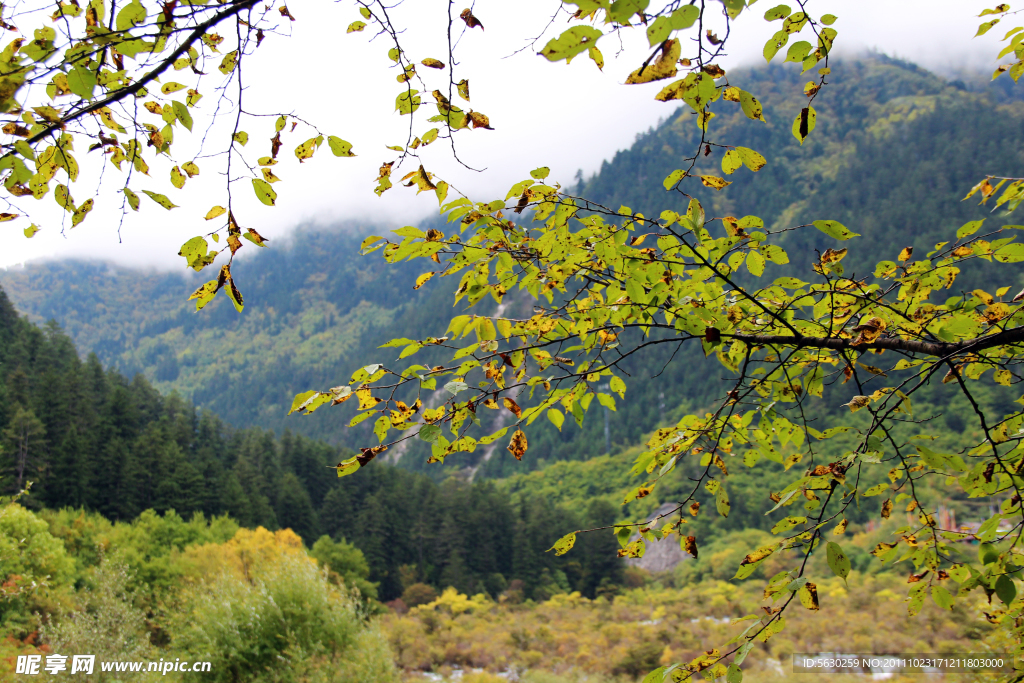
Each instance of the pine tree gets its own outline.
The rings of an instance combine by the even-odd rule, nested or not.
[[[438,585],[443,588],[451,586],[464,593],[470,594],[474,593],[475,583],[466,563],[466,551],[463,532],[450,513],[444,516],[437,539]]]
[[[202,477],[195,467],[186,458],[182,457],[177,460],[171,475],[177,490],[177,495],[171,502],[171,507],[184,517],[190,517],[193,513],[202,511],[204,484]],[[172,453],[181,453],[176,444],[172,441],[170,445]]]
[[[51,471],[46,490],[46,502],[49,507],[57,508],[66,507],[83,507],[87,500],[86,486],[90,464],[86,456],[86,449],[77,424],[72,423],[60,444],[53,450]]]
[[[218,503],[218,509],[226,513],[237,521],[242,526],[251,528],[256,526],[255,521],[251,516],[249,501],[234,471],[228,470],[223,473],[220,488],[220,497]]]
[[[618,543],[613,534],[597,532],[577,536],[578,557],[581,567],[581,576],[574,587],[587,597],[592,598],[597,597],[597,590],[602,583],[620,585],[623,578],[623,561],[617,557]],[[585,525],[589,528],[609,526],[616,521],[617,511],[611,503],[601,500],[594,500],[588,506]]]
[[[293,472],[288,472],[280,479],[277,509],[277,520],[283,528],[290,528],[302,537],[307,544],[312,544],[315,539],[319,537],[319,527],[315,512],[309,494],[303,487],[298,477]]]
[[[16,491],[22,490],[30,479],[43,476],[46,468],[46,452],[45,427],[32,410],[17,406],[13,417],[0,434],[0,443],[3,447],[4,461],[4,470],[13,480],[9,490]]]

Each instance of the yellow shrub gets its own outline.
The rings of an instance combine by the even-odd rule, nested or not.
[[[546,605],[554,607],[576,606],[582,603],[590,602],[587,598],[582,597],[581,592],[575,591],[571,593],[559,593],[552,595],[550,599],[546,601]]]
[[[495,605],[486,594],[478,594],[470,598],[464,594],[459,593],[455,588],[449,587],[435,600],[429,603],[415,607],[411,610],[410,614],[419,614],[425,611],[441,610],[456,616],[468,612],[474,612],[488,609]]]
[[[180,560],[187,569],[187,573],[196,578],[209,578],[227,571],[235,576],[248,580],[255,578],[262,571],[277,564],[283,557],[306,557],[301,538],[290,529],[272,532],[261,526],[253,530],[241,528],[230,541],[222,544],[211,543],[186,548]],[[307,558],[309,562],[315,564],[315,560]]]

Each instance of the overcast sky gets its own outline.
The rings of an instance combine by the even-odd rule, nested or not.
[[[544,30],[546,22],[526,10],[556,7],[554,0],[477,1],[475,12],[487,29],[467,32],[458,48],[456,78],[469,78],[473,107],[489,115],[494,130],[462,131],[456,138],[461,159],[484,172],[471,172],[453,163],[445,141],[438,141],[425,154],[426,165],[476,199],[502,198],[509,185],[540,165],[552,167],[551,179],[570,184],[579,168],[588,176],[617,151],[629,147],[636,135],[672,113],[676,106],[652,100],[660,85],[624,86],[625,76],[640,64],[648,47],[640,30],[617,58],[616,43],[599,43],[607,62],[602,74],[584,54],[570,65],[549,63],[530,49],[511,55]],[[371,42],[370,31],[344,35],[344,27],[359,17],[348,3],[328,3],[323,0],[289,0],[294,17],[291,37],[270,37],[247,66],[246,110],[267,113],[292,112],[353,143],[356,158],[337,159],[325,147],[301,167],[289,151],[306,138],[300,131],[285,139],[284,162],[273,169],[281,178],[277,207],[259,205],[248,185],[237,184],[238,220],[274,240],[302,225],[328,225],[345,222],[405,224],[437,211],[435,198],[397,186],[379,199],[372,191],[378,165],[394,156],[384,146],[403,143],[409,121],[392,110],[399,90],[382,39]],[[166,182],[171,164],[153,164],[152,182],[133,183],[133,188],[167,192],[180,207],[168,212],[143,197],[142,211],[126,218],[118,236],[119,196],[112,192],[124,181],[107,168],[94,212],[84,224],[61,235],[61,216],[49,195],[32,210],[44,229],[31,240],[25,239],[17,222],[0,224],[0,267],[40,258],[94,257],[142,267],[184,268],[177,250],[186,239],[211,229],[200,217],[214,204],[223,204],[223,177],[218,176],[215,161],[198,160],[203,173],[178,192]],[[874,49],[943,72],[965,69],[993,70],[1004,28],[974,40],[979,11],[992,4],[970,0],[810,0],[811,14],[836,13],[837,50],[848,55]],[[445,1],[410,0],[392,13],[397,24],[411,27],[402,42],[415,61],[430,56],[448,62],[443,41],[425,38],[443,36],[446,24]],[[760,63],[763,44],[778,26],[760,18],[773,0],[762,0],[734,26],[728,57],[720,62],[725,68]],[[266,155],[273,118],[244,125],[252,138],[248,147]],[[196,131],[206,125],[200,114],[215,106],[211,85],[196,115]],[[184,147],[176,163],[187,161],[195,148]],[[88,188],[74,191],[79,203],[88,196]],[[430,127],[421,116],[416,133]],[[271,86],[256,83],[257,72]]]

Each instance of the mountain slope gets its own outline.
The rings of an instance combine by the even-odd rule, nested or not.
[[[244,527],[291,528],[310,546],[322,533],[351,542],[365,554],[371,581],[378,583],[380,598],[394,600],[410,582],[428,582],[441,589],[449,585],[471,594],[486,591],[497,597],[511,581],[520,580],[526,595],[540,599],[570,588],[594,597],[599,587],[622,583],[622,568],[614,553],[615,540],[610,536],[588,538],[580,555],[563,559],[545,551],[568,529],[613,523],[617,509],[601,500],[570,509],[528,494],[513,495],[489,482],[466,483],[453,479],[439,485],[426,476],[375,463],[357,476],[339,480],[330,466],[352,453],[284,431],[280,438],[260,428],[233,430],[209,411],[199,411],[176,395],[161,396],[141,375],[130,381],[113,371],[105,371],[94,354],[82,362],[69,338],[52,323],[41,329],[21,318],[0,289],[0,497],[32,486],[22,503],[32,508],[68,509],[63,518],[88,526],[79,510],[95,510],[111,520],[129,520],[148,510],[181,517],[229,515]]]
[[[743,169],[727,177],[733,184],[720,191],[690,185],[685,188],[701,200],[710,216],[760,215],[768,228],[783,229],[821,219],[839,220],[863,237],[846,244],[851,252],[846,261],[857,272],[872,270],[879,259],[894,260],[902,247],[915,246],[921,254],[952,235],[965,222],[982,218],[997,221],[987,208],[959,200],[985,174],[1020,176],[1024,167],[1024,88],[1006,90],[1007,83],[971,91],[960,81],[950,82],[908,63],[876,55],[873,59],[835,63],[830,83],[814,101],[818,124],[802,146],[791,133],[791,124],[807,100],[799,94],[807,77],[788,64],[741,72],[734,81],[759,96],[767,123],[752,122],[739,112],[721,114],[711,123],[715,138],[753,148],[768,158],[768,165],[755,174]],[[691,155],[700,136],[691,111],[683,108],[657,129],[641,135],[629,150],[621,151],[578,190],[583,195],[616,207],[623,204],[649,215],[658,215],[662,210],[686,208],[687,197],[664,190],[658,181],[685,164],[681,157]],[[805,269],[814,259],[814,249],[824,250],[835,243],[815,230],[798,230],[782,237],[794,265]],[[699,161],[697,171],[721,175],[722,149]],[[957,285],[970,289],[980,285],[980,267]],[[999,103],[995,111],[978,105],[985,100]]]
[[[314,436],[324,435],[309,422],[283,421],[292,395],[305,387],[337,382],[344,369],[346,354],[374,335],[369,331],[387,323],[410,304],[408,295],[418,271],[405,267],[389,268],[380,260],[357,256],[359,239],[349,232],[303,234],[302,248],[287,246],[265,250],[235,267],[246,298],[246,310],[240,315],[219,298],[200,313],[187,298],[208,277],[208,273],[182,275],[137,272],[101,263],[51,262],[3,272],[0,281],[16,305],[35,320],[56,319],[79,346],[127,374],[144,373],[160,391],[174,390],[203,406],[214,408],[233,425],[261,425],[279,430],[289,426]]]
[[[354,433],[345,429],[352,408],[322,410],[310,417],[285,417],[293,395],[307,389],[338,385],[363,363],[392,361],[396,353],[375,348],[389,338],[440,335],[451,308],[452,283],[435,279],[416,293],[412,289],[419,265],[386,266],[378,256],[358,257],[359,229],[346,232],[307,233],[293,244],[263,250],[237,267],[247,306],[241,315],[219,300],[198,315],[185,297],[206,277],[142,274],[101,264],[49,263],[0,273],[0,281],[17,305],[39,321],[55,318],[80,346],[127,373],[141,372],[163,391],[176,390],[237,426],[257,425],[279,431],[285,428],[350,446],[366,445],[369,422]],[[852,242],[847,264],[857,273],[911,245],[925,252],[967,220],[990,216],[987,208],[958,200],[978,178],[988,173],[1019,175],[1024,163],[1024,104],[999,89],[969,90],[904,62],[879,57],[835,64],[832,83],[815,102],[819,124],[802,147],[792,136],[789,125],[805,101],[799,94],[804,80],[796,69],[777,66],[738,74],[736,81],[761,97],[767,123],[751,122],[738,113],[715,118],[724,138],[760,150],[770,161],[757,175],[743,169],[728,177],[734,183],[720,192],[698,188],[710,215],[760,214],[771,227],[785,227],[824,217],[839,220],[864,236]],[[586,459],[606,452],[605,420],[612,452],[630,446],[682,405],[696,410],[719,394],[721,369],[701,359],[700,350],[659,345],[623,365],[629,376],[629,400],[614,414],[593,413],[580,430],[568,423],[561,432],[539,422],[533,426],[526,461],[520,465],[498,447],[483,465],[481,454],[452,456],[449,466],[480,465],[480,476],[505,476],[555,460]],[[667,208],[681,209],[687,198],[664,191],[660,182],[691,152],[697,130],[687,110],[680,110],[657,129],[639,136],[633,148],[619,153],[580,189],[582,193],[615,207],[624,204],[652,216]],[[831,245],[815,230],[784,235],[795,268],[807,268],[816,250]],[[958,288],[990,287],[980,267],[963,273]],[[402,455],[402,465],[424,469],[423,450],[415,445]],[[699,167],[719,173],[720,154],[712,153]],[[993,116],[977,105],[988,97],[1001,103]],[[525,313],[531,302],[520,298],[515,305]],[[981,166],[979,158],[993,159],[993,166]],[[450,467],[430,469],[443,477]]]

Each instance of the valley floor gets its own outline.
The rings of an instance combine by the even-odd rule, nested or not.
[[[497,683],[502,680],[518,680],[528,683],[639,681],[649,670],[678,661],[689,662],[715,645],[721,646],[753,622],[740,620],[746,615],[762,614],[763,597],[754,582],[738,585],[714,579],[679,588],[662,588],[655,584],[629,590],[610,599],[589,600],[576,594],[560,594],[541,604],[494,602],[483,596],[469,597],[449,589],[436,600],[401,614],[390,613],[382,618],[382,626],[407,681],[461,681],[465,683]],[[985,604],[958,605],[950,612],[929,604],[917,618],[909,618],[904,600],[906,579],[892,574],[873,575],[851,575],[848,587],[839,579],[829,579],[818,587],[822,610],[816,613],[795,605],[788,613],[785,629],[751,651],[744,664],[745,681],[803,680],[808,674],[792,674],[792,653],[964,653],[996,650],[981,612]],[[862,676],[829,675],[828,683],[866,679]],[[948,674],[943,680],[984,680],[975,675]]]

